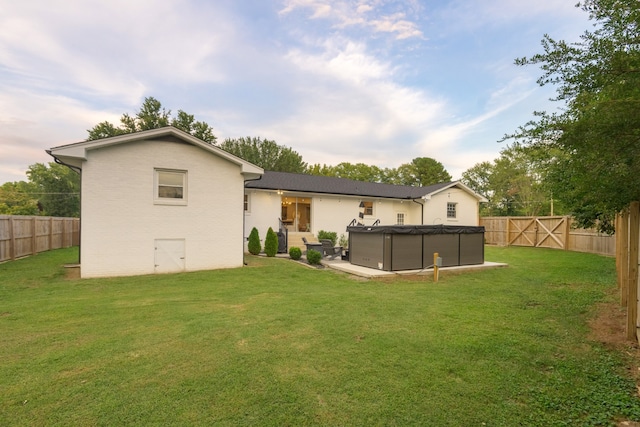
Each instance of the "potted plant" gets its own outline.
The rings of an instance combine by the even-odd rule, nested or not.
[[[343,253],[341,257],[342,260],[349,261],[349,249],[348,251],[349,239],[343,234],[341,234],[339,240],[339,245],[343,247]]]

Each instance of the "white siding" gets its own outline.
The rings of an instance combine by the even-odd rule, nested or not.
[[[465,191],[457,188],[450,188],[434,195],[427,202],[425,206],[425,225],[437,224],[470,226],[477,226],[479,220],[478,216],[479,208],[477,199]],[[456,218],[447,218],[447,203],[456,203]]]
[[[150,274],[154,272],[154,240],[159,239],[185,239],[185,271],[242,266],[243,259],[242,230],[243,195],[243,179],[239,166],[192,145],[173,141],[141,141],[102,148],[89,151],[82,170],[81,277]],[[187,204],[183,206],[154,204],[154,168],[183,170],[188,172],[187,192]]]
[[[379,218],[381,225],[395,225],[397,212],[405,212],[405,225],[414,225],[421,224],[421,206],[411,201],[401,201],[386,199],[363,198],[350,196],[326,195],[303,193],[298,194],[285,192],[284,196],[311,198],[311,230],[315,235],[319,230],[334,231],[339,235],[346,233],[346,226],[354,219],[359,220],[360,200],[367,200],[374,201],[374,215],[365,217],[363,223],[369,226]],[[251,205],[250,212],[245,214],[245,235],[246,237],[254,226],[258,229],[262,241],[270,225],[277,232],[278,220],[281,215],[281,196],[274,191],[247,189]]]
[[[259,233],[262,248],[264,246],[264,242],[269,226],[276,232],[280,229],[278,219],[281,215],[281,197],[274,191],[260,191],[247,189],[246,193],[249,197],[249,211],[245,213],[245,223],[244,228],[245,244],[244,249],[247,250],[247,240],[253,227],[256,227]]]
[[[397,213],[402,212],[405,216],[405,225],[418,225],[423,224],[422,200],[415,201],[409,200],[386,199],[318,194],[285,192],[284,196],[312,198],[311,230],[315,235],[320,230],[337,232],[338,236],[346,232],[346,226],[354,219],[359,220],[359,205],[361,200],[374,201],[374,211],[372,216],[365,216],[363,223],[370,226],[378,218],[381,225],[395,225],[397,220]],[[479,221],[478,214],[479,206],[476,198],[464,190],[453,187],[434,195],[428,200],[424,201],[424,225],[444,224],[449,225],[477,226]],[[250,189],[251,209],[245,216],[245,237],[249,234],[251,228],[256,226],[263,240],[269,225],[277,231],[281,197],[274,191]],[[456,218],[447,218],[447,203],[456,203]]]

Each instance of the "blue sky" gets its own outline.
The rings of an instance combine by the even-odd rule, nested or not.
[[[494,160],[506,145],[497,141],[532,118],[532,111],[557,109],[560,105],[549,101],[554,88],[540,88],[535,82],[541,71],[535,67],[516,67],[513,59],[540,52],[543,34],[573,42],[591,26],[586,13],[575,7],[576,0],[449,0],[418,1],[414,0],[128,0],[0,0],[0,182],[25,180],[29,164],[52,161],[45,149],[86,139],[88,129],[105,119],[117,124],[122,113],[134,113],[148,95],[157,98],[169,111],[183,110],[210,124],[219,140],[255,135],[292,148],[309,164],[363,163],[394,168],[416,157],[431,157],[441,162],[455,179],[478,162]]]

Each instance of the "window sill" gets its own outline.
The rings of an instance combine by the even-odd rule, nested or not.
[[[159,199],[155,199],[154,201],[154,205],[158,205],[177,206],[186,206],[188,201],[184,200],[173,200],[169,199],[165,200]]]

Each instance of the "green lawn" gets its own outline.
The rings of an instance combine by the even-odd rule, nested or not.
[[[443,272],[437,285],[427,279],[401,278],[390,281],[360,280],[328,270],[309,269],[289,260],[248,257],[249,266],[239,269],[158,276],[84,280],[65,280],[62,265],[77,260],[76,250],[59,250],[0,265],[0,426],[103,425],[303,425],[544,426],[607,425],[621,419],[640,420],[640,404],[633,381],[626,376],[621,356],[586,338],[596,302],[615,297],[615,260],[599,256],[540,249],[487,247],[487,260],[510,263],[508,268],[461,274]]]

